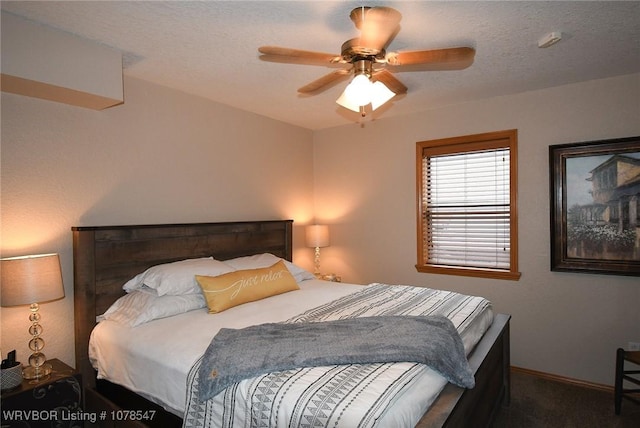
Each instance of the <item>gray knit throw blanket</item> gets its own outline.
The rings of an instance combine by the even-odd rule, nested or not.
[[[199,399],[204,401],[213,397],[231,384],[266,373],[306,367],[354,364],[400,362],[415,362],[425,364],[455,385],[466,388],[474,388],[475,380],[468,363],[460,336],[450,320],[441,316],[376,316],[319,322],[282,324],[278,323],[263,324],[240,329],[224,328],[215,336],[204,354],[199,374]]]

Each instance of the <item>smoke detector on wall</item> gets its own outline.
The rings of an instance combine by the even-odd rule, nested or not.
[[[539,39],[538,43],[538,47],[541,48],[546,48],[551,46],[557,43],[561,40],[562,36],[562,33],[558,31],[554,31],[554,32],[549,33]]]

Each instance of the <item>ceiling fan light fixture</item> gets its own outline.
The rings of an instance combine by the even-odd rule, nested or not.
[[[387,102],[396,95],[396,94],[389,89],[385,84],[380,81],[376,81],[372,86],[371,91],[371,98],[372,110],[375,110],[379,107]]]
[[[345,89],[345,96],[354,103],[358,104],[360,106],[368,105],[371,101],[372,84],[367,76],[363,74],[356,75],[354,78]]]
[[[372,110],[376,109],[391,99],[396,94],[389,90],[383,83],[379,81],[372,83],[366,74],[357,74],[336,101],[339,105],[355,112],[362,112],[362,108],[368,104],[372,104]]]
[[[353,111],[356,112],[360,112],[360,105],[357,104],[348,98],[345,94],[346,90],[345,90],[336,101],[337,104],[343,107]]]

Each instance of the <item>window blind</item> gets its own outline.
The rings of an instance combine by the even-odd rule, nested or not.
[[[510,153],[508,147],[470,152],[436,155],[423,154],[423,195],[424,219],[423,223],[424,251],[428,264],[510,270]]]

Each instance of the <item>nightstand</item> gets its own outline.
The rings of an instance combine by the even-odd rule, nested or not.
[[[47,360],[52,366],[52,373],[48,376],[38,380],[30,380],[24,379],[21,385],[14,389],[1,394],[1,420],[2,428],[34,427],[83,427],[87,414],[82,411],[82,385],[80,373],[57,359]]]

